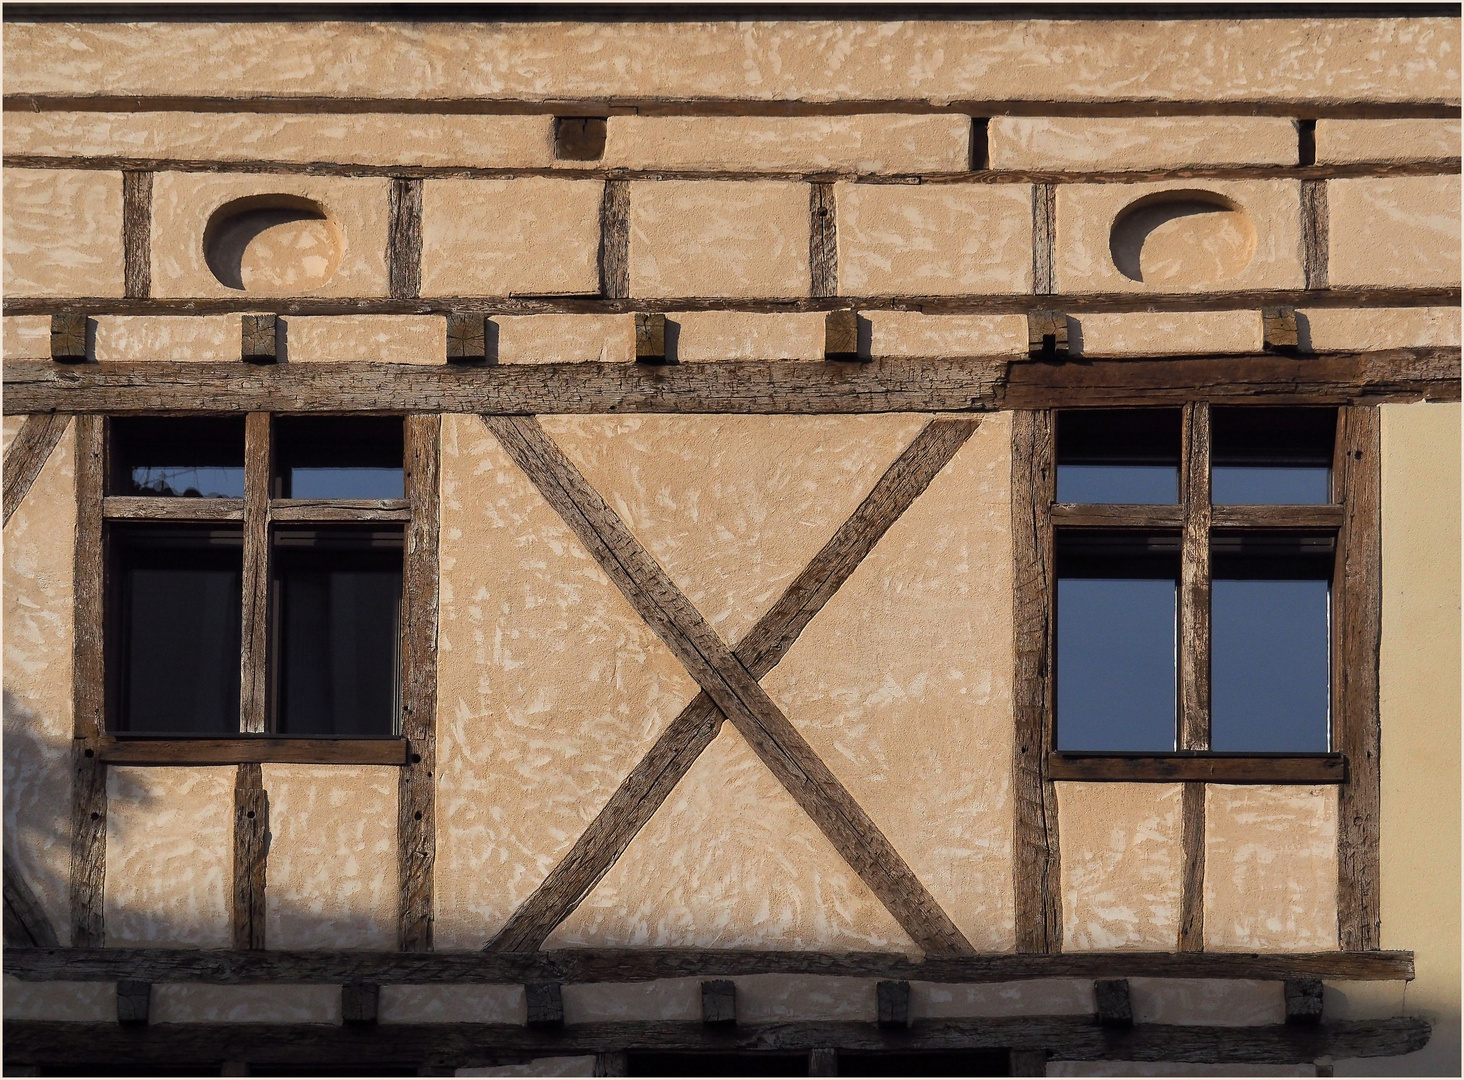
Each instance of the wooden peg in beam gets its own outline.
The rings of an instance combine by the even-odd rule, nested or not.
[[[637,313],[635,317],[636,351],[636,362],[662,363],[666,361],[666,316],[662,313]]]
[[[355,1026],[363,1026],[376,1025],[378,1018],[379,986],[374,984],[356,983],[343,984],[341,990],[342,1018],[344,1024]]]
[[[527,1024],[531,1026],[555,1026],[563,1024],[564,1019],[561,985],[557,983],[525,983],[527,1011]]]
[[[262,363],[275,363],[278,358],[278,340],[280,328],[277,315],[273,314],[244,314],[242,318],[242,358],[243,362]]]
[[[1066,358],[1069,354],[1068,318],[1064,312],[1047,310],[1028,313],[1029,343],[1029,354],[1031,358],[1048,360]]]
[[[1095,998],[1098,1018],[1101,1025],[1107,1027],[1130,1027],[1133,1023],[1133,1019],[1129,984],[1127,979],[1096,980],[1094,984]]]
[[[1295,352],[1299,346],[1299,339],[1296,313],[1293,308],[1276,307],[1262,309],[1263,337],[1265,352],[1286,353]]]
[[[556,159],[572,161],[595,161],[603,158],[607,136],[607,119],[603,117],[556,117],[554,128],[554,151]]]
[[[1324,987],[1321,979],[1307,978],[1306,979],[1286,980],[1284,984],[1286,1023],[1292,1025],[1308,1025],[1319,1024],[1323,1018],[1324,996]]]
[[[149,1021],[149,1014],[151,983],[132,980],[121,980],[116,984],[118,1024],[127,1024],[147,1025]]]
[[[730,980],[708,980],[701,983],[703,1023],[710,1025],[727,1025],[736,1023],[736,984]]]
[[[87,317],[83,314],[57,314],[51,316],[50,337],[50,353],[52,361],[69,362],[81,362],[86,360]]]
[[[826,317],[825,336],[825,360],[830,361],[846,362],[859,360],[858,339],[858,315],[853,309],[841,309],[828,312]]]
[[[472,314],[448,314],[447,319],[446,358],[449,363],[471,363],[484,361],[487,355],[486,346],[489,320],[484,316]]]
[[[887,1029],[903,1029],[909,1027],[910,1017],[909,1001],[910,997],[910,985],[908,981],[885,980],[877,983],[878,1026]]]

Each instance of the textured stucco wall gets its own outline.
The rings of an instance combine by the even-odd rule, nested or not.
[[[4,701],[3,779],[5,843],[47,914],[62,944],[70,942],[69,889],[71,790],[73,603],[72,583],[75,517],[75,424],[71,424],[5,528],[3,537]],[[6,448],[23,418],[6,417]]]

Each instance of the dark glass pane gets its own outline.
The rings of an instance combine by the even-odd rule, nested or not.
[[[1057,747],[1062,750],[1170,752],[1176,748],[1176,693],[1177,537],[1147,537],[1128,534],[1069,533],[1058,535],[1057,648]]]
[[[1069,503],[1171,504],[1177,502],[1181,420],[1178,409],[1064,411],[1057,416],[1057,502]]]
[[[1215,579],[1212,586],[1212,749],[1225,752],[1326,752],[1329,748],[1330,683],[1330,612],[1329,579],[1332,568],[1331,539],[1249,534],[1216,537],[1212,559]]]
[[[241,542],[237,533],[208,533],[195,530],[132,530],[113,533],[118,590],[116,623],[122,638],[113,654],[119,664],[117,729],[135,733],[203,735],[235,734],[239,730],[241,603]]]
[[[400,418],[287,417],[275,421],[275,498],[401,499],[404,494],[403,461],[404,424]]]
[[[288,735],[390,736],[396,732],[399,694],[399,619],[402,585],[401,533],[353,529],[280,531],[275,538],[275,560],[277,691],[277,731]]]
[[[244,421],[242,417],[213,418],[118,418],[111,421],[109,493],[120,495],[242,498],[244,494]]]
[[[1330,474],[1335,434],[1336,411],[1332,409],[1260,408],[1217,408],[1212,411],[1212,502],[1218,505],[1260,504],[1324,504],[1330,502]]]

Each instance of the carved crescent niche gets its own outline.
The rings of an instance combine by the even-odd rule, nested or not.
[[[1129,204],[1116,216],[1110,232],[1110,252],[1116,268],[1128,279],[1161,288],[1204,287],[1239,275],[1252,261],[1258,240],[1251,218],[1237,202],[1217,193],[1201,190],[1177,190],[1151,194]]]
[[[341,232],[320,204],[304,197],[282,194],[265,194],[233,200],[215,210],[205,227],[203,245],[206,262],[216,279],[227,288],[266,295],[287,295],[311,291],[327,283],[339,268],[343,245]]]

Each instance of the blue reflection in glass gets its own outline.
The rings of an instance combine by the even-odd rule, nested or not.
[[[1176,719],[1176,583],[1171,579],[1061,578],[1058,583],[1057,662],[1057,745],[1061,750],[1170,752],[1175,749]]]
[[[1212,503],[1219,505],[1277,505],[1327,504],[1330,500],[1330,469],[1324,466],[1264,466],[1214,465],[1211,473]]]
[[[1217,580],[1212,584],[1212,749],[1230,752],[1326,752],[1329,748],[1329,588],[1326,580]]]
[[[336,498],[341,499],[400,499],[404,497],[403,469],[398,467],[295,467],[289,470],[289,497],[300,499]]]
[[[141,496],[205,497],[210,498],[244,498],[244,471],[242,467],[178,466],[133,466],[129,472],[134,494]]]
[[[1057,501],[1063,503],[1172,504],[1177,503],[1178,481],[1178,468],[1170,465],[1099,465],[1059,464],[1057,480]]]

